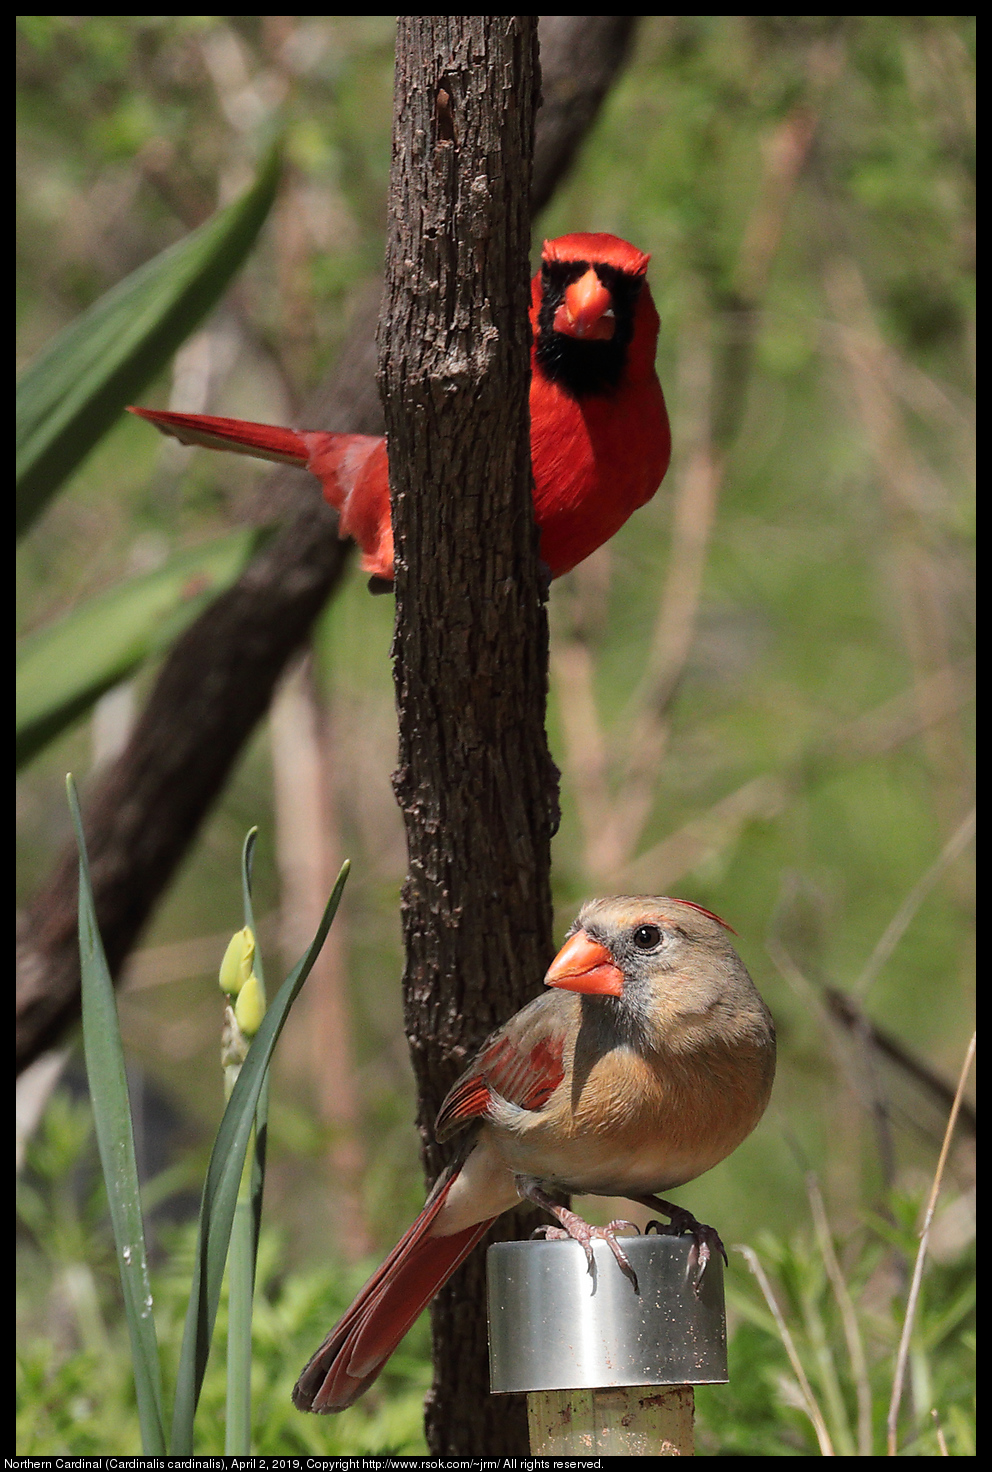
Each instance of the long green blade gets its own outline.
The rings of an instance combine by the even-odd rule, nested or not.
[[[270,534],[266,529],[245,529],[174,557],[158,570],[121,584],[77,606],[63,618],[26,639],[18,652],[16,683],[16,759],[18,770],[91,707],[100,696],[170,644],[213,598],[233,584]]]
[[[251,1383],[253,1299],[264,1176],[264,1154],[270,1076],[267,1070],[256,1110],[254,1135],[248,1146],[248,1157],[242,1176],[232,1229],[227,1267],[228,1299],[227,1385],[224,1450],[226,1455],[249,1455],[251,1439]],[[252,863],[258,828],[252,828],[246,837],[242,854],[242,869],[244,924],[257,936],[251,893]],[[264,985],[261,951],[256,943],[253,969]]]
[[[18,537],[27,530],[65,480],[108,429],[124,407],[136,397],[216,303],[250,250],[274,200],[280,170],[278,150],[272,149],[251,189],[184,239],[152,259],[107,293],[49,343],[21,378],[16,390],[16,523]]]
[[[256,1109],[255,1124],[255,1146],[252,1163],[250,1187],[251,1208],[254,1225],[254,1248],[252,1256],[252,1284],[254,1280],[254,1269],[261,1219],[267,1143],[267,1120],[269,1089],[269,1079],[267,1074]],[[242,867],[244,923],[258,939],[252,903],[251,878],[257,827],[248,832],[243,848]],[[263,985],[265,980],[261,950],[256,944],[254,968]]]
[[[251,1443],[251,1389],[253,1288],[256,1248],[250,1199],[246,1192],[238,1198],[233,1220],[228,1259],[228,1328],[224,1450],[225,1456],[248,1456]]]
[[[113,1227],[130,1340],[143,1449],[146,1454],[162,1454],[166,1451],[159,1356],[152,1307],[130,1108],[121,1036],[113,986],[98,929],[77,794],[71,774],[67,779],[67,791],[79,853],[79,933],[84,1051],[96,1132]]]
[[[311,946],[280,989],[266,1013],[233,1090],[214,1143],[202,1197],[196,1259],[177,1377],[171,1450],[174,1455],[188,1455],[192,1452],[193,1422],[214,1327],[244,1159],[269,1063],[291,1006],[302,987],[318,955],[335,914],[350,866],[344,863]]]

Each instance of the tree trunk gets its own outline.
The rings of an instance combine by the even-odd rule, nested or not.
[[[537,993],[552,952],[550,840],[557,807],[557,781],[544,730],[548,638],[532,512],[528,401],[530,336],[528,308],[531,161],[538,80],[536,17],[435,16],[399,18],[387,275],[380,325],[380,376],[390,448],[397,615],[393,652],[399,723],[399,765],[393,781],[406,826],[410,868],[403,895],[405,1018],[417,1083],[425,1165],[432,1179],[445,1161],[431,1130],[443,1095],[487,1034]],[[435,1380],[427,1411],[428,1441],[434,1453],[527,1453],[524,1406],[488,1396],[484,1256],[479,1251],[441,1294],[433,1307]]]

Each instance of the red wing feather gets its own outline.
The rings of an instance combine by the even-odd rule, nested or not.
[[[486,1073],[490,1087],[511,1102],[525,1109],[534,1110],[542,1108],[563,1078],[563,1037],[543,1038],[527,1053],[521,1052],[506,1039],[492,1063],[486,1060]]]
[[[448,1094],[437,1117],[434,1136],[441,1141],[471,1119],[487,1115],[493,1092],[524,1109],[537,1110],[543,1107],[564,1076],[562,1061],[564,1039],[561,1035],[542,1036],[530,1050],[518,1048],[512,1038],[503,1033],[479,1055],[470,1069]]]
[[[490,1090],[487,1081],[479,1075],[472,1075],[465,1078],[453,1087],[443,1103],[435,1124],[435,1137],[441,1140],[472,1118],[485,1115],[490,1101]]]

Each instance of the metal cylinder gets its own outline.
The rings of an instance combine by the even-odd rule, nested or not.
[[[487,1257],[491,1391],[498,1393],[574,1388],[721,1383],[728,1381],[722,1261],[717,1254],[710,1258],[697,1294],[690,1262],[692,1238],[653,1235],[622,1238],[623,1249],[638,1278],[638,1291],[620,1269],[605,1241],[593,1240],[594,1270],[590,1275],[582,1246],[573,1240],[505,1242],[490,1246]]]

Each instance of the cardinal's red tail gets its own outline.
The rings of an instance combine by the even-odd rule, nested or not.
[[[192,415],[133,407],[129,411],[151,422],[164,433],[171,435],[185,444],[230,451],[303,468],[307,466],[310,452],[304,435],[291,429],[214,416]]]
[[[372,1383],[415,1320],[487,1230],[494,1217],[449,1236],[429,1236],[429,1232],[458,1171],[454,1171],[432,1194],[420,1215],[367,1284],[302,1372],[293,1393],[293,1402],[299,1410],[327,1413],[341,1411],[353,1403]]]
[[[320,431],[301,431],[215,416],[193,415],[131,407],[129,411],[153,423],[159,430],[187,444],[234,452],[307,469],[321,481],[325,498],[340,514],[340,535],[353,537],[362,551],[362,568],[375,577],[391,583],[393,575],[393,551],[386,442],[383,437]]]

